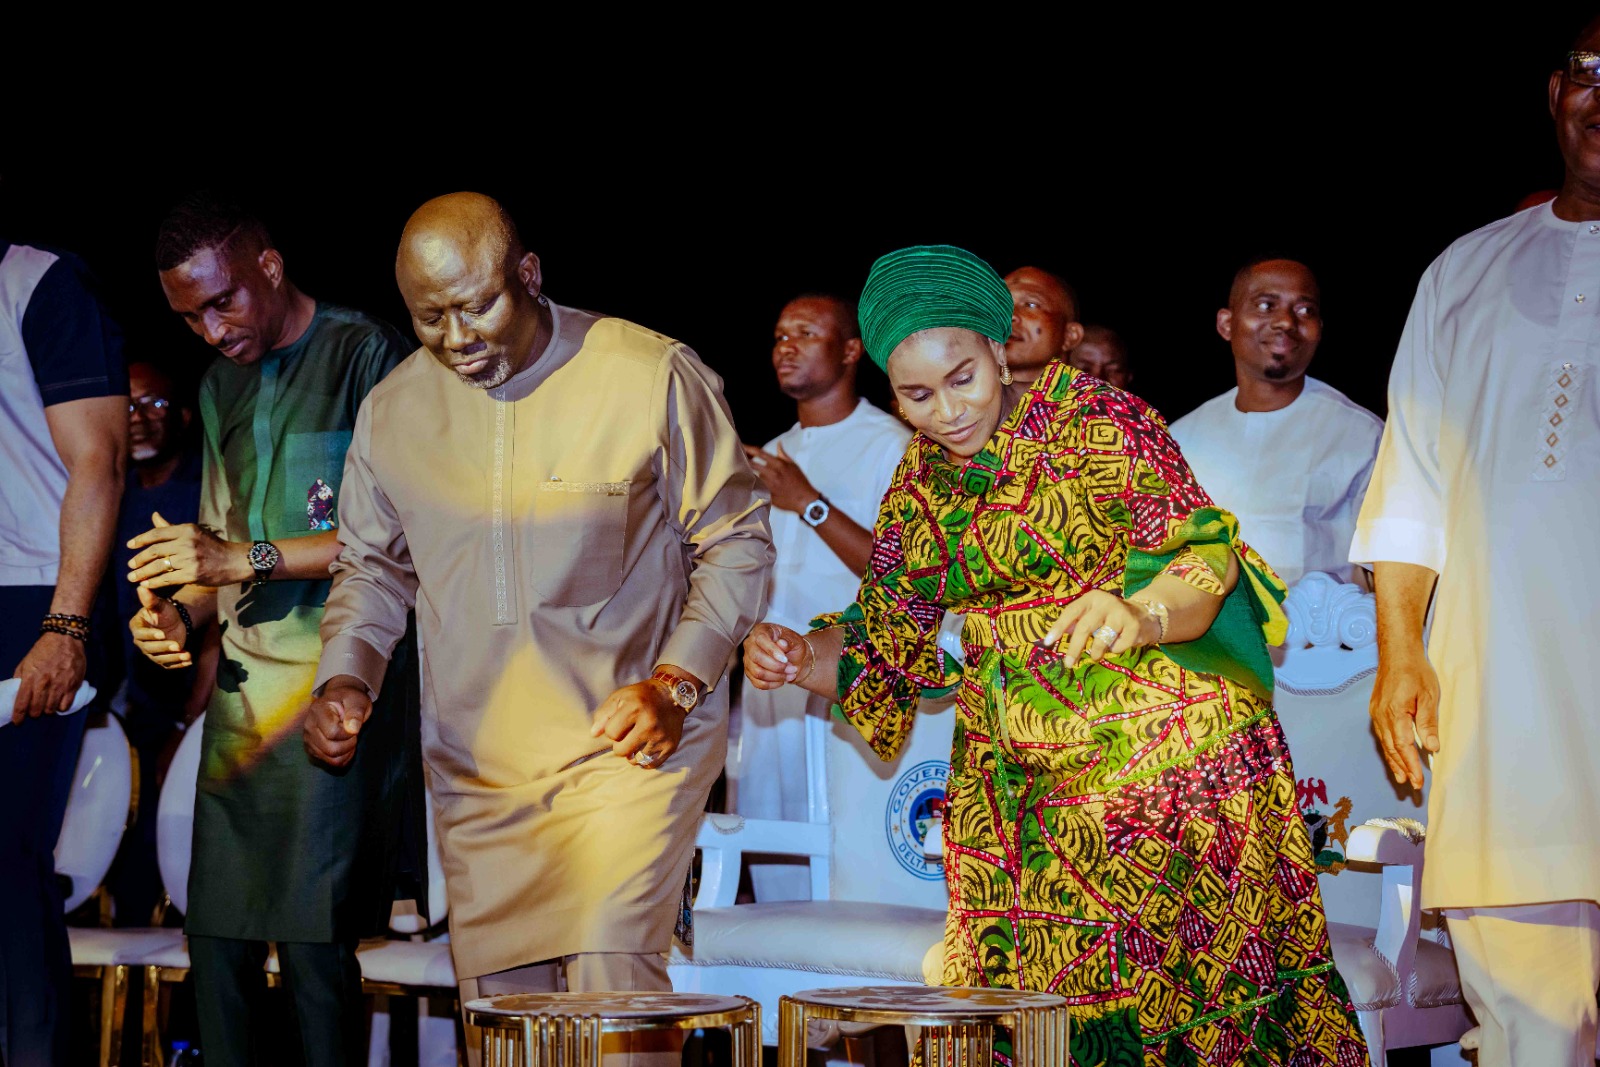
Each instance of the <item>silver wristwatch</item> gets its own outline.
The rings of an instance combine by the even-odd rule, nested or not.
[[[831,513],[831,506],[825,497],[820,496],[801,510],[801,516],[806,523],[815,529],[825,522]]]

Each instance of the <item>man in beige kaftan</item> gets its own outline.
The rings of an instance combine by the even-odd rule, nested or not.
[[[772,552],[765,508],[715,377],[686,346],[625,321],[551,304],[542,295],[539,267],[496,202],[474,194],[453,194],[419,208],[403,235],[396,274],[423,347],[401,364],[361,407],[345,471],[341,554],[322,629],[325,644],[305,736],[311,753],[336,765],[353,753],[369,701],[413,601],[423,648],[423,745],[432,784],[450,902],[452,949],[465,996],[520,988],[670,990],[665,967],[700,815],[725,756],[727,700],[720,682],[739,643],[762,613]]]

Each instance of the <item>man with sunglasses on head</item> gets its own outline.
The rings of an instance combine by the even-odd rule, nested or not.
[[[1593,676],[1595,603],[1600,602],[1600,563],[1591,546],[1600,523],[1600,89],[1600,18],[1586,26],[1547,89],[1566,175],[1559,196],[1457,239],[1423,275],[1391,372],[1388,422],[1351,551],[1352,561],[1375,562],[1380,664],[1370,707],[1376,733],[1396,782],[1422,788],[1425,759],[1433,771],[1421,906],[1445,912],[1467,1002],[1478,1019],[1479,1067],[1590,1064],[1594,1055],[1600,959],[1600,856],[1593,839],[1600,812],[1593,765],[1600,748],[1600,702]],[[1433,622],[1425,648],[1422,633],[1431,600]]]

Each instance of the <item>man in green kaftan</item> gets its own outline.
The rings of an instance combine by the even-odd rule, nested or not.
[[[204,1053],[209,1064],[246,1064],[265,1039],[251,1032],[252,1004],[264,988],[267,942],[274,942],[307,1065],[364,1063],[366,1054],[356,941],[382,927],[394,895],[396,844],[406,821],[386,814],[396,809],[422,814],[403,804],[416,751],[416,670],[414,641],[397,645],[383,690],[386,712],[375,716],[358,758],[339,772],[309,760],[301,742],[300,715],[308,701],[320,650],[319,627],[330,584],[328,567],[338,553],[339,494],[346,450],[361,401],[409,349],[395,329],[355,311],[318,302],[292,285],[262,223],[230,204],[200,195],[178,206],[161,226],[156,262],[170,307],[223,356],[207,373],[199,395],[205,441],[200,525],[170,526],[153,514],[152,529],[134,539],[127,580],[139,583],[143,608],[130,623],[143,652],[167,666],[186,665],[206,626],[220,627],[221,659],[204,726],[186,921]]]

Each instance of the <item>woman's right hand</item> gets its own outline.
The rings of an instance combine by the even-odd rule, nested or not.
[[[777,623],[761,623],[756,626],[744,643],[744,667],[746,680],[760,690],[774,690],[794,681],[807,669],[808,650],[802,635]]]

